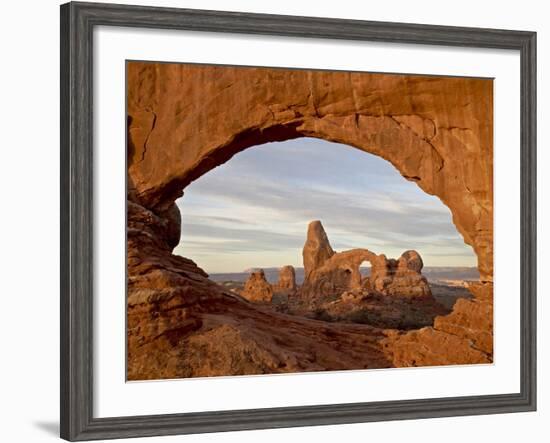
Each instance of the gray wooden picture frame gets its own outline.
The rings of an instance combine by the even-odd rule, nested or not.
[[[304,426],[529,411],[536,410],[536,33],[531,32],[318,18],[88,3],[69,3],[61,6],[61,215],[61,362],[61,437],[70,441]],[[93,417],[93,206],[92,81],[93,28],[98,25],[129,27],[224,32],[281,36],[373,41],[519,50],[521,61],[521,292],[521,392],[491,395],[261,409],[100,418]]]

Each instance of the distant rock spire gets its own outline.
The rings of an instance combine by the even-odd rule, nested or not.
[[[267,281],[263,269],[257,269],[252,272],[246,282],[243,290],[241,294],[242,296],[250,301],[257,302],[270,303],[273,295],[273,290],[271,285]]]
[[[277,289],[280,291],[296,291],[296,282],[295,271],[294,267],[290,265],[287,265],[282,267],[279,271],[279,279],[277,285]]]
[[[303,261],[305,277],[306,281],[312,271],[323,265],[325,261],[332,257],[335,253],[331,246],[326,233],[320,221],[316,220],[309,223],[308,227],[307,238],[303,248]]]

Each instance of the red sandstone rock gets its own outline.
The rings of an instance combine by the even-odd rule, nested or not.
[[[436,317],[433,326],[394,337],[389,340],[392,354],[392,358],[394,366],[417,366],[484,363],[491,363],[493,352],[493,308],[492,295],[493,287],[492,283],[475,283],[470,285],[470,290],[475,296],[473,300],[459,299],[455,304],[450,315]]]
[[[476,348],[468,341],[459,336],[436,330],[429,327],[409,332],[401,336],[390,346],[393,357],[393,363],[396,367],[470,364],[491,363],[491,357],[486,353]]]
[[[271,302],[273,294],[273,288],[267,281],[265,277],[264,271],[260,269],[252,272],[245,284],[244,289],[241,294],[245,298],[250,301],[256,302],[269,303]]]
[[[389,281],[385,279],[381,292],[388,295],[396,295],[417,298],[422,298],[431,297],[431,290],[425,277],[420,274],[423,267],[423,262],[419,253],[413,250],[410,250],[403,253],[397,261],[387,261],[391,269],[391,277]]]
[[[277,283],[275,286],[274,291],[279,292],[283,292],[288,294],[292,294],[297,290],[295,272],[294,266],[288,265],[282,267],[279,271],[279,278]]]
[[[413,181],[426,192],[437,196],[450,208],[456,228],[476,251],[482,282],[491,282],[493,268],[492,81],[483,79],[190,65],[131,62],[128,66],[128,374],[130,380],[198,376],[464,363],[484,363],[492,360],[492,284],[487,283],[471,288],[477,297],[472,302],[458,302],[452,315],[436,318],[433,327],[410,332],[384,331],[364,325],[330,324],[271,312],[222,291],[193,261],[171,254],[179,239],[179,213],[174,203],[188,184],[251,145],[305,136],[317,137],[350,145],[389,160],[406,179]],[[315,226],[306,252],[309,271],[322,265],[335,254]],[[377,255],[382,264],[379,277],[400,265]]]
[[[330,296],[339,295],[346,291],[357,289],[361,289],[362,285],[361,275],[359,269],[360,265],[365,261],[371,261],[377,255],[366,249],[355,249],[334,254],[326,260],[319,267],[311,268],[309,273],[301,289],[302,295],[307,298],[312,299]]]
[[[470,340],[473,346],[489,356],[492,356],[493,350],[493,302],[492,297],[493,285],[489,283],[469,283],[469,289],[474,295],[473,300],[459,299],[454,306],[451,314],[446,316],[436,317],[434,324],[434,329],[445,332]]]
[[[310,222],[303,255],[304,259],[304,269],[307,269],[305,281],[301,289],[301,296],[311,300],[339,295],[346,291],[356,291],[361,290],[374,291],[384,295],[414,297],[431,297],[431,292],[426,278],[421,275],[423,264],[422,259],[418,252],[410,250],[403,253],[399,260],[387,259],[385,255],[377,255],[367,249],[357,249],[336,253],[330,247],[329,241],[320,221]],[[371,265],[371,277],[363,279],[360,272],[360,265],[367,260]],[[319,251],[330,251],[330,254],[323,252]]]
[[[493,98],[492,81],[485,79],[279,69],[133,62],[128,64],[128,173],[130,199],[149,208],[163,208],[171,205],[189,183],[249,146],[304,136],[317,137],[350,145],[389,160],[404,177],[417,183],[425,192],[438,196],[451,210],[455,224],[467,243],[473,246],[478,256],[481,280],[492,280],[493,166],[492,128]]]
[[[316,220],[309,223],[308,228],[306,241],[303,248],[303,260],[305,281],[307,281],[312,271],[320,267],[330,258],[335,254],[330,244],[325,231],[320,221]]]

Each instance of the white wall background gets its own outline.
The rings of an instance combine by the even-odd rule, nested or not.
[[[0,267],[2,276],[0,311],[1,362],[0,367],[0,441],[31,442],[54,441],[58,435],[59,385],[58,381],[59,227],[58,219],[59,207],[59,17],[58,2],[49,0],[6,3],[2,8],[0,82],[1,159],[0,164],[1,215],[0,220]],[[550,283],[542,280],[550,262],[540,252],[548,246],[550,235],[542,229],[549,224],[550,200],[547,196],[550,180],[545,168],[550,168],[550,137],[545,130],[550,114],[548,77],[550,58],[550,17],[545,2],[529,0],[519,2],[466,0],[459,2],[393,0],[389,2],[360,2],[353,0],[299,2],[294,0],[263,2],[251,0],[119,1],[125,3],[301,15],[531,30],[538,31],[539,212],[539,412],[532,413],[319,427],[175,437],[152,438],[144,441],[216,442],[351,441],[373,440],[418,442],[513,441],[521,440],[542,441],[550,418],[550,388],[545,374],[550,370],[550,351],[546,344],[549,328],[542,319],[549,309],[545,294],[550,290]]]

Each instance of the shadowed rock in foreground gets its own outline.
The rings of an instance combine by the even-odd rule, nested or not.
[[[278,313],[224,291],[221,287],[207,278],[206,274],[191,261],[171,254],[166,234],[178,229],[179,221],[176,217],[162,218],[135,204],[129,204],[128,257],[129,274],[128,315],[128,379],[135,380],[223,375],[256,374],[359,368],[380,368],[392,366],[391,359],[380,342],[388,336],[383,331],[369,326],[332,324]]]
[[[479,299],[458,301],[451,315],[436,317],[433,327],[407,332],[394,329],[379,328],[366,324],[328,322],[275,312],[269,304],[273,292],[262,271],[255,271],[248,283],[248,291],[259,288],[262,295],[260,304],[254,294],[254,303],[224,291],[222,287],[208,279],[206,274],[191,261],[171,254],[172,245],[179,232],[179,219],[176,206],[161,217],[134,203],[128,203],[128,234],[128,376],[130,380],[331,370],[376,368],[460,363],[462,364],[491,362],[492,342],[492,308],[489,285],[479,284]],[[382,295],[387,300],[394,300],[394,295]],[[408,255],[414,264],[417,259],[412,253]],[[282,276],[292,275],[287,268]],[[352,300],[353,306],[359,306],[357,300]],[[366,297],[367,306],[373,301]],[[411,265],[416,273],[418,265]]]

